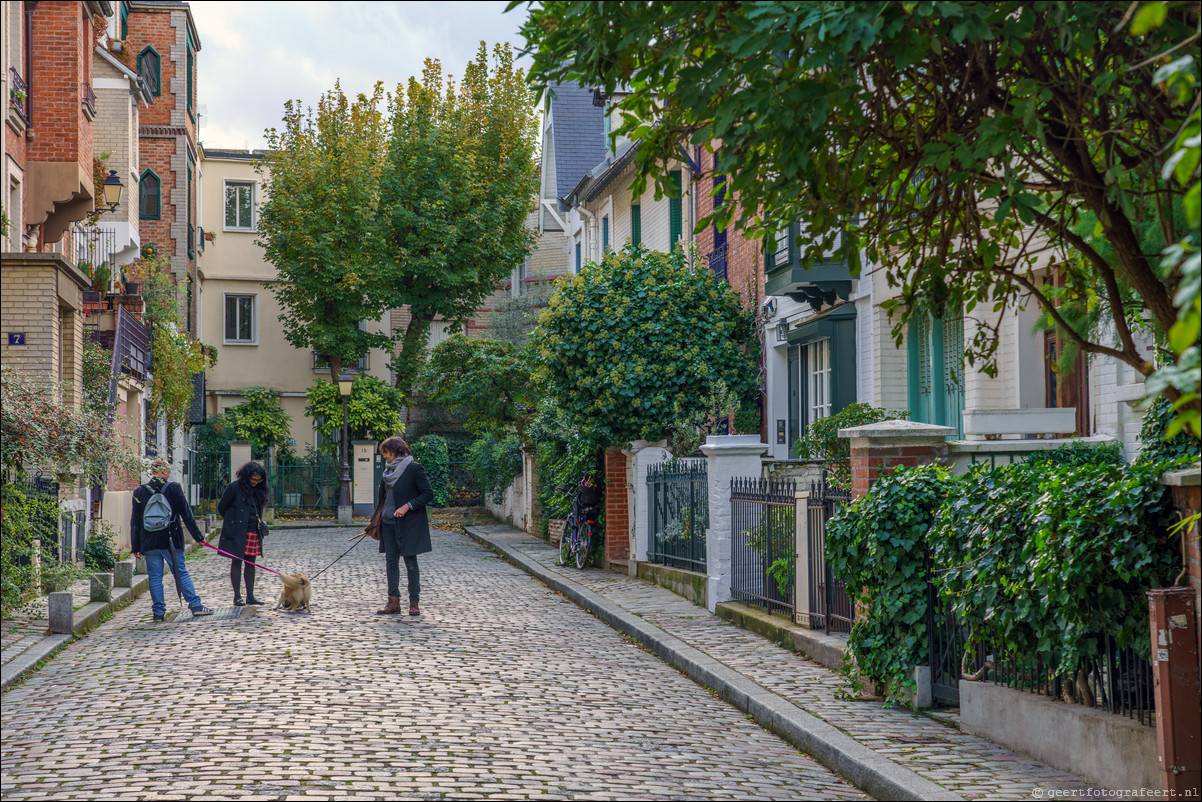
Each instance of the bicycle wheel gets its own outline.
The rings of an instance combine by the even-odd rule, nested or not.
[[[558,564],[564,566],[570,565],[573,558],[574,549],[573,546],[573,540],[574,524],[575,520],[574,515],[569,515],[568,519],[565,521],[559,545],[559,559]]]
[[[586,564],[588,560],[591,543],[591,526],[587,521],[578,528],[574,545],[574,554],[576,567],[581,570]]]

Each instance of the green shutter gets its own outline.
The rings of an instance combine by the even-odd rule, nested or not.
[[[602,218],[602,254],[608,252],[609,248],[609,218],[607,216]]]
[[[680,170],[670,171],[670,180],[669,215],[670,219],[669,250],[673,249],[678,241],[682,239],[682,174]]]
[[[641,206],[637,204],[631,206],[631,240],[633,245],[637,246],[641,245]]]
[[[187,255],[190,259],[194,256],[193,239],[192,235],[193,231],[192,202],[193,172],[193,167],[191,158],[189,156],[187,166],[187,211],[186,224],[188,227],[187,238]]]

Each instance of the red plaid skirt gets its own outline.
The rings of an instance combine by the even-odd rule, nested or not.
[[[244,555],[246,558],[262,556],[262,551],[260,537],[258,532],[251,531],[247,533],[246,545]]]

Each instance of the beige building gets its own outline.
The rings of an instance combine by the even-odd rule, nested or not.
[[[262,182],[254,167],[263,152],[202,148],[200,183],[199,312],[198,338],[217,349],[217,363],[206,371],[205,415],[214,415],[242,403],[242,390],[258,385],[279,391],[284,409],[291,417],[291,433],[297,452],[303,454],[315,441],[314,423],[305,415],[306,391],[316,380],[329,380],[329,369],[317,366],[314,352],[288,344],[280,319],[280,307],[271,288],[276,275],[274,267],[265,261],[262,248],[256,244],[258,207],[263,201]],[[373,349],[356,368],[391,383],[387,353]],[[368,330],[383,332],[385,327],[378,321],[365,321]]]

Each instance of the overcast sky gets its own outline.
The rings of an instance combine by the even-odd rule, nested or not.
[[[444,71],[459,79],[481,41],[522,46],[525,41],[517,32],[526,14],[525,5],[505,14],[506,2],[265,2],[194,0],[189,3],[202,44],[198,59],[198,102],[208,110],[199,134],[202,142],[209,148],[265,148],[264,129],[279,126],[286,99],[298,99],[314,107],[321,93],[332,88],[338,78],[348,96],[369,92],[376,81],[383,81],[387,92],[421,72],[425,57],[439,58]]]

